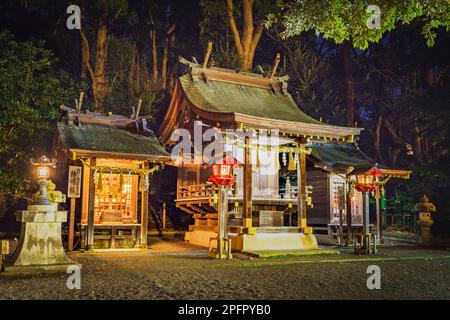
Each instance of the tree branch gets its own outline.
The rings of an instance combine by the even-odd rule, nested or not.
[[[254,33],[254,35],[251,43],[249,55],[249,60],[253,61],[254,54],[258,43],[262,35],[264,28],[264,26],[262,22],[257,26],[257,27]]]
[[[233,0],[227,0],[227,12],[229,20],[230,27],[232,31],[237,51],[240,56],[243,56],[244,52],[239,33],[239,31],[236,24],[233,13]]]
[[[90,56],[89,43],[87,38],[83,30],[81,28],[80,30],[80,35],[82,40],[85,44],[86,52],[85,50],[86,62],[86,66],[88,70],[92,83],[95,84],[95,75],[90,63]]]

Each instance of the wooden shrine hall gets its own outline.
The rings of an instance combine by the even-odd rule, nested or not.
[[[262,133],[279,132],[279,143],[265,148],[259,145],[252,144],[248,138],[242,140],[224,141],[224,150],[232,152],[234,157],[242,166],[235,170],[236,182],[229,191],[229,235],[233,250],[272,250],[317,248],[317,242],[308,224],[306,170],[306,155],[309,151],[306,145],[312,142],[327,142],[331,141],[352,142],[357,138],[362,129],[329,125],[308,116],[297,106],[288,92],[287,77],[274,77],[275,72],[266,76],[207,66],[207,61],[201,65],[181,59],[189,68],[189,72],[177,80],[173,96],[159,133],[161,144],[175,146],[177,142],[172,135],[177,129],[186,129],[193,133],[196,123],[201,123],[204,130],[215,127],[219,130],[249,130],[258,135]],[[176,206],[195,217],[195,224],[190,226],[186,239],[192,243],[208,247],[211,238],[217,236],[217,212],[216,187],[207,181],[211,173],[211,166],[204,163],[185,164],[181,161],[178,165],[178,185]],[[290,186],[288,195],[280,193],[280,171],[285,169],[296,172],[298,186]],[[264,169],[253,159],[266,159],[269,163]]]
[[[68,196],[70,200],[69,239],[69,251],[74,249],[74,234],[78,233],[79,247],[84,249],[146,246],[147,239],[149,176],[171,161],[171,157],[159,143],[152,131],[148,129],[146,119],[138,116],[139,111],[130,117],[84,112],[62,106],[63,118],[57,125],[57,131],[54,142],[53,155],[67,170]]]
[[[362,233],[363,223],[363,195],[353,187],[357,174],[368,172],[375,166],[382,176],[378,182],[376,191],[374,195],[376,211],[375,218],[369,221],[370,228],[377,232],[378,239],[382,240],[382,231],[381,203],[384,198],[384,186],[391,178],[404,179],[409,179],[412,172],[408,170],[394,169],[378,166],[376,162],[364,153],[355,142],[336,142],[330,143],[314,142],[307,145],[311,150],[311,154],[307,156],[309,165],[307,173],[307,184],[313,189],[313,205],[308,212],[308,222],[317,230],[327,230],[329,235],[336,236],[338,243],[343,243],[345,233],[348,241],[352,239],[352,234]]]

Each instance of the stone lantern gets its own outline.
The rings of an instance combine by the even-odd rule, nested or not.
[[[434,204],[430,202],[428,197],[425,194],[420,200],[421,201],[414,206],[419,213],[417,223],[421,227],[422,239],[422,244],[429,244],[431,236],[430,233],[430,229],[434,222],[430,214],[436,212],[436,208]]]
[[[45,271],[53,270],[64,271],[70,266],[78,264],[68,259],[62,246],[61,231],[61,224],[67,221],[67,211],[59,211],[57,206],[49,201],[47,194],[47,185],[51,167],[55,168],[56,160],[49,160],[47,157],[43,156],[36,161],[32,160],[32,164],[37,168],[37,172],[36,179],[39,183],[40,189],[39,195],[34,203],[28,205],[26,210],[19,210],[16,215],[16,220],[21,223],[21,237],[17,248],[12,256],[3,266],[3,272],[25,273]]]

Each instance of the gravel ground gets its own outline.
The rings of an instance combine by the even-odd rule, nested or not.
[[[79,252],[71,254],[71,258],[83,265],[80,290],[69,290],[66,286],[67,274],[51,274],[22,277],[0,275],[0,299],[446,299],[450,299],[450,251],[399,247],[382,249],[378,255],[370,257],[358,257],[345,250],[340,255],[286,258],[254,259],[241,255],[230,261],[220,261],[208,259],[204,250],[179,243],[157,242],[149,252],[125,252],[88,254]],[[382,274],[380,290],[370,290],[366,288],[367,267],[374,264],[380,266]]]

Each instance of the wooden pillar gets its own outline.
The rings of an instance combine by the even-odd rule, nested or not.
[[[227,227],[228,213],[228,188],[224,185],[220,185],[219,188],[218,223],[218,239],[219,259],[222,259],[224,256],[224,240],[228,239]]]
[[[251,152],[251,148],[244,148],[244,166],[243,171],[244,169],[243,190],[243,203],[244,201],[243,208],[243,226],[247,228],[252,226],[252,169]],[[245,143],[248,145],[250,142],[250,138],[245,136]]]
[[[363,233],[365,234],[369,234],[370,230],[369,211],[369,193],[367,192],[363,192]]]
[[[347,245],[351,245],[353,241],[352,226],[352,195],[354,191],[352,185],[349,183],[347,183],[346,204],[346,213],[347,233]]]
[[[343,245],[344,243],[344,239],[343,222],[343,212],[345,207],[344,205],[340,206],[345,202],[343,200],[342,202],[340,197],[339,201],[339,207],[338,205],[339,211],[339,245]],[[339,198],[340,196],[341,198],[341,194],[339,194]]]
[[[377,238],[378,244],[381,243],[382,231],[382,224],[381,213],[380,196],[380,191],[378,191],[378,193],[375,198],[376,204],[376,222],[377,234]]]
[[[297,197],[298,227],[302,229],[302,233],[307,224],[306,217],[306,157],[305,153],[298,153],[297,174],[297,192],[298,196]]]
[[[95,170],[90,169],[89,182],[89,190],[88,205],[88,209],[87,242],[87,250],[94,250],[94,236],[95,208],[95,189],[94,174]],[[96,166],[96,158],[91,158],[90,163],[91,168]]]
[[[73,251],[74,247],[74,232],[76,203],[76,198],[70,198],[70,214],[69,221],[68,240],[68,251],[71,252]]]
[[[141,192],[141,225],[140,240],[140,244],[141,246],[146,248],[147,247],[148,225],[148,221],[149,199],[149,191],[147,188],[143,188],[145,189]],[[148,169],[148,163],[143,164],[143,169]]]
[[[116,228],[113,226],[112,225],[110,232],[111,230],[111,237],[110,244],[110,248],[115,248],[116,244]]]
[[[164,202],[163,204],[163,208],[162,221],[163,219],[162,224],[163,224],[162,226],[163,230],[166,230],[166,214],[167,216],[166,207],[166,202]]]

